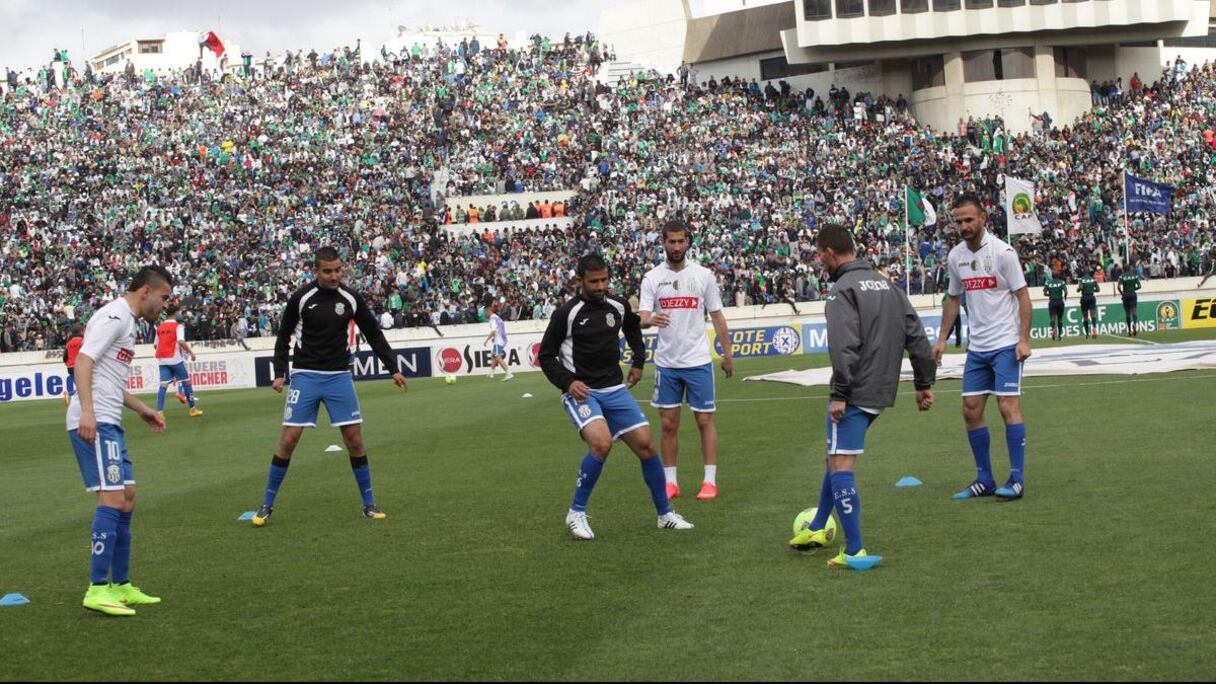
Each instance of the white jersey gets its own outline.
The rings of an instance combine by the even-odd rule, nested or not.
[[[507,343],[507,337],[505,323],[497,313],[491,315],[489,320],[492,329],[494,344],[498,346],[505,347]]]
[[[968,313],[969,351],[992,351],[1016,345],[1019,341],[1020,327],[1018,300],[1014,293],[1027,286],[1018,255],[1012,247],[986,231],[978,252],[972,252],[965,241],[957,245],[949,252],[948,265],[950,278],[949,291],[950,296],[958,296],[965,292]]]
[[[86,327],[80,353],[89,357],[94,361],[92,379],[92,394],[96,423],[122,425],[122,413],[130,365],[134,357],[136,340],[136,316],[124,298],[120,297],[98,310],[92,317]],[[78,428],[81,414],[80,400],[78,394],[72,397],[67,413],[66,428],[70,431]]]
[[[686,261],[685,268],[673,272],[665,262],[647,272],[642,280],[639,310],[667,314],[671,320],[667,327],[658,329],[658,342],[654,357],[656,366],[667,368],[691,368],[701,366],[712,362],[704,318],[705,314],[722,310],[720,291],[714,273],[701,265]]]

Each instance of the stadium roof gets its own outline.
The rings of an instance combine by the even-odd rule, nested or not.
[[[790,1],[692,19],[688,22],[684,51],[684,61],[691,63],[705,62],[756,53],[783,50],[780,31],[795,28],[796,18],[794,2]]]

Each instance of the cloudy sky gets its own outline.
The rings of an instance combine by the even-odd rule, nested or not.
[[[67,49],[74,62],[125,39],[159,36],[177,30],[223,29],[221,36],[258,55],[293,48],[327,48],[354,42],[354,37],[388,39],[399,25],[412,26],[450,24],[462,20],[474,20],[486,30],[514,35],[517,29],[560,36],[567,32],[595,30],[601,10],[613,4],[610,0],[335,0],[208,0],[182,3],[145,0],[0,0],[0,67],[24,68],[50,61],[53,47]]]
[[[353,42],[355,38],[386,39],[393,35],[397,26],[443,25],[471,19],[487,30],[513,36],[516,31],[539,32],[553,36],[595,30],[602,9],[617,4],[614,0],[245,0],[206,0],[182,3],[147,0],[0,0],[0,67],[27,68],[50,61],[53,48],[67,49],[74,62],[123,40],[158,36],[177,30],[212,30],[256,55],[291,49],[314,47],[324,49]],[[694,15],[724,11],[747,5],[763,4],[774,0],[691,0]]]

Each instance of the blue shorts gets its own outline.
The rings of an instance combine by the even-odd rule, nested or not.
[[[844,414],[838,423],[833,423],[829,410],[826,415],[825,424],[825,431],[828,454],[860,454],[864,452],[865,435],[868,428],[878,416],[852,405],[848,405]]]
[[[97,426],[97,434],[92,444],[85,442],[78,434],[78,430],[72,430],[68,433],[84,483],[86,491],[122,491],[126,485],[135,485],[132,463],[125,443],[125,433],[122,426],[100,422]]]
[[[495,344],[492,347],[492,355],[506,358],[505,357],[505,347],[501,345]]]
[[[984,352],[976,351],[968,351],[964,371],[962,396],[993,394],[1000,396],[1020,396],[1023,363],[1017,362],[1016,345],[997,350]]]
[[[713,363],[708,363],[701,366],[689,368],[669,368],[656,366],[655,377],[655,387],[650,406],[657,408],[678,408],[686,400],[692,410],[696,412],[712,412],[716,411],[715,398],[715,381]]]
[[[160,383],[169,383],[175,380],[179,382],[189,382],[190,378],[188,371],[184,362],[180,362],[172,365],[159,365]]]
[[[298,370],[292,372],[283,419],[283,426],[316,427],[319,404],[324,403],[332,426],[339,427],[363,422],[352,376],[349,371],[325,372]]]
[[[580,432],[589,424],[598,419],[605,420],[614,441],[624,434],[649,424],[640,407],[627,388],[622,385],[611,389],[590,391],[586,402],[579,402],[568,394],[563,394],[561,400],[564,408],[572,423]]]

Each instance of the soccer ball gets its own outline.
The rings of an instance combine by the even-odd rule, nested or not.
[[[445,383],[449,385],[454,385],[457,379],[455,375],[451,374],[447,374],[445,378]]]
[[[793,532],[796,536],[805,529],[809,529],[809,525],[817,513],[817,507],[813,507],[804,510],[797,515],[793,523]],[[826,533],[829,540],[834,539],[837,528],[837,526],[834,516],[830,515],[825,525]]]

